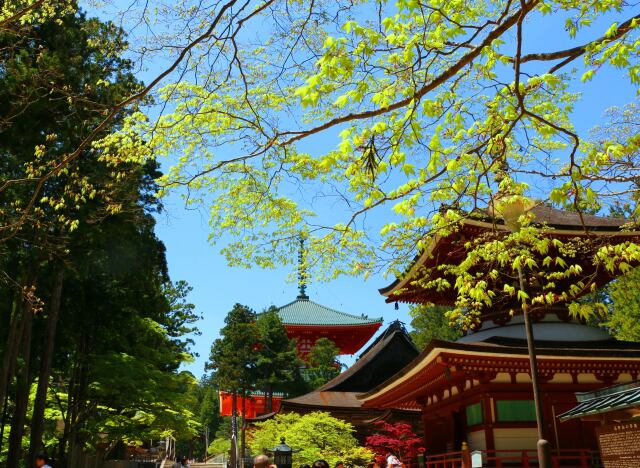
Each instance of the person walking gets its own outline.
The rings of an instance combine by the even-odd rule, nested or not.
[[[269,468],[269,457],[266,455],[262,454],[257,456],[254,459],[253,467],[256,468]]]
[[[403,465],[392,450],[391,449],[388,453],[386,461],[387,463],[387,468],[402,468]]]
[[[330,468],[329,464],[327,461],[323,460],[317,460],[312,464],[312,468]]]
[[[188,461],[186,457],[178,457],[172,467],[173,468],[188,468],[189,466]]]
[[[51,468],[51,466],[47,464],[48,460],[46,455],[42,454],[38,454],[35,458],[35,467],[38,468]]]

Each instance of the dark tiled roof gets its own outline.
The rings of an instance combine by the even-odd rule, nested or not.
[[[596,392],[581,393],[575,394],[580,402],[577,406],[559,416],[560,420],[565,421],[571,419],[611,412],[631,408],[640,407],[640,382],[636,382],[629,384],[616,386],[607,388]]]
[[[360,360],[382,341],[388,342],[396,333],[400,333],[403,337],[418,354],[420,352],[413,342],[406,330],[404,323],[398,320],[394,320],[396,321],[391,322],[387,328],[375,338],[373,342],[365,349],[360,353],[358,360]],[[383,343],[382,347],[386,346]]]
[[[558,227],[581,229],[584,227],[591,228],[618,228],[630,222],[630,220],[619,218],[581,214],[576,212],[564,211],[544,205],[536,205],[531,211],[535,216],[534,223],[543,223]]]
[[[362,325],[377,324],[382,322],[382,318],[370,318],[364,314],[360,316],[350,314],[333,309],[322,305],[308,299],[298,299],[279,308],[278,313],[282,321],[286,325],[317,325],[321,326],[334,325],[353,326]]]
[[[367,391],[385,380],[418,356],[419,351],[400,322],[394,320],[359,357],[355,363],[339,375],[321,387],[321,391],[337,390],[362,392]]]
[[[357,392],[322,391],[318,390],[295,398],[288,399],[282,402],[283,407],[288,407],[300,405],[307,406],[337,408],[360,408],[362,403],[357,397]]]
[[[631,224],[633,220],[607,216],[601,216],[562,210],[541,203],[528,210],[528,213],[534,214],[533,223],[540,225],[545,224],[559,229],[580,230],[589,229],[618,231],[621,227]],[[497,216],[492,213],[490,209],[479,209],[475,211],[467,214],[466,218],[470,220],[479,220],[503,225],[504,221],[501,216]]]

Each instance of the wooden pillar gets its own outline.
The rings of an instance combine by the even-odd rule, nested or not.
[[[460,468],[471,468],[472,466],[471,460],[471,456],[467,442],[463,442],[462,445],[461,449],[462,455],[462,467]]]
[[[544,415],[544,419],[545,425],[544,430],[547,438],[549,450],[556,449],[558,446],[558,442],[555,438],[554,433],[554,424],[555,414],[553,408],[553,403],[555,395],[553,393],[545,384],[554,376],[550,377],[544,377],[541,383],[545,386],[542,387],[543,403],[542,411]]]
[[[452,412],[452,435],[453,451],[457,450],[457,447],[460,447],[463,442],[467,442],[467,432],[463,419],[462,411],[464,411],[463,407],[459,407],[458,409]]]
[[[483,396],[484,427],[486,450],[495,450],[495,442],[493,429],[494,425],[493,414],[493,400],[490,394],[486,393]]]
[[[423,426],[423,436],[424,446],[428,448],[429,446],[430,448],[430,433],[428,425],[428,421],[426,409],[423,407],[422,409],[421,418]]]

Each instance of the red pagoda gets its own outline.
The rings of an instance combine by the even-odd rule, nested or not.
[[[538,466],[536,447],[537,436],[530,367],[522,313],[512,313],[519,306],[508,298],[497,298],[494,305],[481,313],[478,326],[456,342],[432,341],[416,359],[384,383],[359,396],[364,408],[389,409],[412,409],[421,411],[427,451],[426,467],[467,466],[468,449],[478,451],[474,466]],[[557,417],[576,405],[576,392],[593,391],[608,385],[630,382],[638,378],[640,371],[640,343],[616,341],[602,329],[591,327],[571,317],[566,308],[560,305],[531,311],[546,424],[545,432],[552,449],[553,466],[588,467],[597,455],[596,422],[576,419],[563,422]],[[454,234],[433,238],[428,248],[418,256],[405,276],[380,292],[391,302],[453,304],[457,295],[454,289],[434,291],[421,286],[447,273],[437,265],[459,263],[465,258],[469,241],[487,235],[506,235],[508,228],[501,219],[486,215],[469,217]],[[623,230],[624,220],[568,213],[539,205],[531,210],[536,222],[549,228],[546,235],[563,240],[587,238],[595,244],[619,244],[640,239],[640,232]],[[592,260],[592,252],[584,251],[571,260],[581,264],[584,276],[600,286],[613,279],[611,274],[599,268]]]
[[[319,338],[327,338],[334,342],[342,355],[349,354],[354,354],[368,342],[382,324],[382,318],[370,318],[363,314],[359,316],[353,315],[330,308],[310,300],[305,293],[305,286],[301,281],[299,294],[294,301],[279,308],[278,312],[289,338],[295,340],[298,353],[303,358],[311,349]],[[253,394],[247,398],[245,415],[246,419],[252,419],[267,412],[265,399],[262,394]],[[220,392],[220,413],[224,416],[230,416],[232,411],[232,397],[230,392]],[[272,411],[278,411],[283,397],[274,395]],[[239,400],[238,407],[243,405]]]
[[[289,338],[296,341],[297,349],[300,356],[304,357],[314,345],[319,338],[327,338],[334,342],[342,355],[354,354],[368,342],[382,324],[382,318],[370,318],[363,314],[359,316],[353,315],[330,308],[310,300],[305,293],[304,285],[300,285],[300,293],[294,301],[279,308],[278,313],[283,323]]]

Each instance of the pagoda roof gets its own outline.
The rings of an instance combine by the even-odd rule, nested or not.
[[[279,308],[278,313],[284,325],[319,326],[357,326],[379,324],[383,321],[382,317],[378,318],[371,318],[363,314],[359,316],[339,311],[317,303],[307,298],[299,298]]]
[[[422,407],[420,401],[430,388],[451,384],[452,380],[467,373],[491,375],[491,372],[507,372],[528,373],[530,368],[526,340],[500,337],[493,337],[485,341],[467,343],[433,340],[417,358],[380,385],[359,396],[363,403],[363,407],[416,409]],[[607,362],[606,369],[608,373],[640,371],[640,343],[611,339],[602,341],[584,342],[576,342],[536,341],[538,364],[541,373],[558,371],[567,372],[583,369],[603,370],[602,362]]]
[[[636,381],[631,383],[618,385],[610,387],[593,392],[586,392],[576,393],[576,397],[579,402],[577,406],[566,412],[558,416],[561,421],[565,421],[576,418],[581,418],[608,413],[624,411],[625,410],[636,409],[640,407],[640,381]]]
[[[425,249],[415,257],[412,263],[402,276],[386,287],[379,289],[380,294],[386,297],[386,303],[399,301],[417,303],[431,303],[449,306],[455,302],[456,294],[452,287],[442,291],[427,290],[414,283],[418,278],[430,276],[435,277],[444,274],[433,270],[438,265],[459,263],[466,255],[466,243],[471,239],[489,232],[506,234],[511,231],[502,218],[493,216],[486,210],[476,210],[461,220],[459,229],[447,235],[435,234],[431,237]],[[569,239],[579,237],[593,236],[597,238],[612,237],[621,242],[640,237],[640,231],[627,229],[630,225],[630,221],[626,219],[591,215],[565,211],[540,204],[527,211],[534,215],[533,225],[553,228],[548,234],[561,238]],[[604,284],[614,278],[604,271],[598,279],[598,284]]]
[[[532,208],[526,213],[534,214],[533,225],[545,225],[561,229],[576,230],[580,231],[589,230],[618,230],[624,225],[629,224],[629,220],[623,218],[593,215],[569,211],[562,210],[542,204],[538,204]],[[498,217],[491,216],[487,211],[482,210],[478,210],[470,216],[471,219],[498,224],[504,226],[504,220]]]

